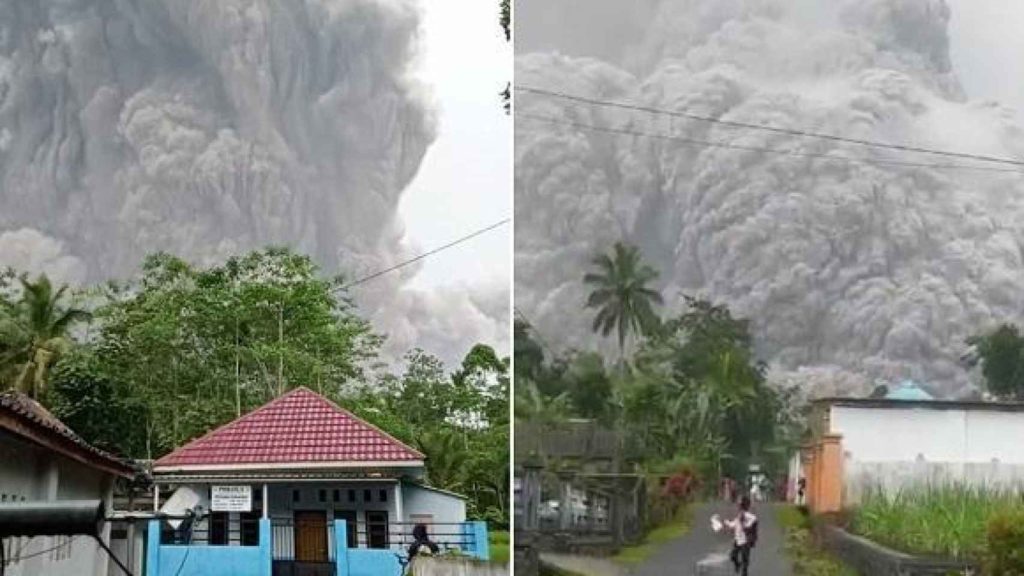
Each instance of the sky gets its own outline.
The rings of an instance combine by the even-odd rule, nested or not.
[[[1017,0],[947,0],[952,12],[950,27],[952,55],[954,66],[970,98],[985,100],[995,100],[1017,109],[1017,119],[1024,124],[1024,33],[1024,2]]]
[[[403,195],[399,212],[406,226],[406,237],[419,253],[439,246],[510,216],[512,212],[512,121],[504,112],[499,95],[512,77],[512,49],[498,23],[498,2],[477,0],[428,0],[423,2],[424,51],[419,77],[431,85],[440,109],[437,139],[428,151],[417,176]],[[429,287],[451,284],[508,283],[511,278],[511,226],[505,226],[428,258],[410,286]]]
[[[423,32],[424,49],[418,76],[430,85],[440,109],[437,139],[429,150],[417,176],[403,196],[399,211],[406,226],[406,238],[421,252],[446,243],[511,215],[512,157],[512,124],[502,111],[497,94],[512,76],[512,49],[497,24],[496,2],[473,0],[432,0],[424,3]],[[947,0],[952,10],[951,32],[953,62],[970,99],[996,100],[1016,109],[1024,123],[1024,35],[1019,32],[1024,21],[1024,3],[1001,0]],[[511,278],[510,227],[504,227],[427,259],[411,285],[425,287],[457,283],[504,282]]]

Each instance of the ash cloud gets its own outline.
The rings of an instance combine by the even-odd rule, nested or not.
[[[582,275],[591,254],[622,238],[637,244],[662,273],[661,288],[671,304],[683,293],[701,294],[726,303],[738,314],[751,318],[760,355],[796,382],[810,382],[838,373],[863,375],[863,381],[917,379],[946,394],[962,394],[973,384],[958,362],[966,336],[1004,320],[1021,321],[1024,252],[1022,246],[1024,175],[879,165],[693,146],[673,141],[598,133],[519,117],[516,123],[516,301],[549,340],[584,349],[610,345],[590,333]],[[1011,109],[967,100],[949,58],[949,7],[941,0],[849,0],[831,3],[771,0],[667,0],[656,4],[644,29],[613,55],[578,42],[559,52],[557,38],[532,40],[541,50],[516,55],[516,84],[758,124],[790,127],[866,139],[1024,159],[1024,130]],[[970,162],[918,155],[577,104],[520,92],[517,111],[588,124],[816,154],[948,164]]]
[[[430,93],[411,73],[419,48],[420,3],[415,0],[169,0],[126,2],[122,0],[16,0],[0,3],[0,235],[0,262],[47,271],[70,280],[90,282],[132,274],[146,253],[164,249],[205,265],[266,244],[284,244],[311,255],[329,270],[374,271],[409,255],[396,212],[400,195],[415,175],[435,133],[435,114]],[[423,325],[409,326],[407,339],[454,362],[471,344]],[[390,318],[381,307],[406,297],[398,283],[383,283],[364,304],[370,314]],[[448,295],[478,312],[467,289]],[[455,333],[479,333],[469,316]],[[505,333],[488,333],[487,340],[505,344]]]

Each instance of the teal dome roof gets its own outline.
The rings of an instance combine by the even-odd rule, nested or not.
[[[917,384],[909,380],[905,380],[898,386],[889,391],[885,397],[886,399],[901,400],[911,400],[915,401],[928,400],[934,400],[933,396],[924,390]]]

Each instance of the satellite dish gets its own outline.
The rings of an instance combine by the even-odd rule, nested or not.
[[[209,501],[204,491],[195,486],[180,486],[160,508],[160,512],[170,516],[184,516],[190,513],[201,515],[202,511],[209,508]],[[173,518],[168,520],[169,525],[177,531],[184,520],[180,518]]]

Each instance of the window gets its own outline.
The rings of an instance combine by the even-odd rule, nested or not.
[[[298,490],[293,490],[292,499],[293,502],[299,502],[300,500],[300,491]]]
[[[334,488],[333,493],[333,502],[338,503],[336,502],[340,502],[340,490]]]
[[[365,489],[363,492],[363,501],[366,502],[371,502],[372,500],[372,491],[369,489]]]
[[[320,503],[326,502],[327,497],[326,496],[326,490],[322,489],[321,488],[318,492],[318,499]]]
[[[379,501],[382,502],[387,502],[388,500],[387,494],[387,490],[382,488],[379,492]]]
[[[356,502],[356,491],[352,489],[348,489],[348,501],[353,503]]]
[[[388,515],[386,511],[366,511],[366,518],[368,541],[368,548],[384,549],[388,548]]]
[[[228,544],[229,526],[229,514],[225,512],[214,512],[209,516],[208,523],[209,532],[208,537],[208,543],[212,546],[217,545],[222,546]]]
[[[259,521],[261,516],[261,512],[249,512],[240,514],[241,545],[246,546],[259,546]]]
[[[358,536],[357,515],[355,511],[351,510],[334,510],[334,516],[335,522],[345,520],[347,528],[347,544],[348,548],[358,548]]]

